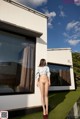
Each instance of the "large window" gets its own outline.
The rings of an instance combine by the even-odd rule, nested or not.
[[[34,69],[35,63],[34,65],[35,59],[35,39],[33,38],[31,38],[23,36],[17,35],[15,34],[2,31],[0,31],[0,94],[11,94],[28,93],[33,93],[34,91]]]
[[[50,69],[51,74],[50,78],[51,82],[51,86],[70,86],[71,85],[70,72],[70,66],[62,65],[54,64],[48,63],[48,65]]]

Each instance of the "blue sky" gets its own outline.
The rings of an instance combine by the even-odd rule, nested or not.
[[[39,11],[47,15],[48,17],[48,46],[46,47],[51,48],[71,48],[73,52],[80,52],[80,0],[13,0],[19,2],[23,4]]]

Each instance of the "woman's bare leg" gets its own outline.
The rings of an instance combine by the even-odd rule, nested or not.
[[[43,110],[43,115],[46,115],[45,104],[45,87],[44,83],[40,82],[39,85],[41,94],[41,98]]]
[[[46,110],[46,114],[48,114],[48,91],[49,85],[47,81],[45,84],[45,100]]]

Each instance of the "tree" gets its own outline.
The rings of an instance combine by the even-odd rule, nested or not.
[[[80,53],[79,52],[75,52],[73,53],[72,54],[73,66],[74,74],[75,74],[77,79],[80,79]]]

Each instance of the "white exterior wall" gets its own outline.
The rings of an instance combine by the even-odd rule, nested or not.
[[[51,85],[50,90],[68,90],[73,89],[71,90],[75,89],[74,79],[73,68],[72,56],[71,49],[69,48],[59,48],[61,49],[55,48],[57,49],[49,49],[47,52],[47,58],[48,62],[58,64],[66,65],[71,66],[70,69],[71,82],[71,86],[52,86]]]
[[[36,12],[34,14],[34,11],[32,12],[25,9],[21,8],[20,7],[9,3],[2,0],[0,0],[0,20],[3,21],[11,23],[21,27],[28,28],[28,29],[42,33],[44,34],[39,38],[36,38],[37,43],[36,44],[36,54],[35,67],[37,67],[41,58],[45,58],[46,60],[47,56],[47,17],[46,19],[45,15],[40,15],[40,13]],[[36,80],[35,82],[35,92],[32,94],[13,95],[0,96],[0,110],[7,110],[20,108],[29,107],[35,107],[41,105],[40,91],[36,85]]]

